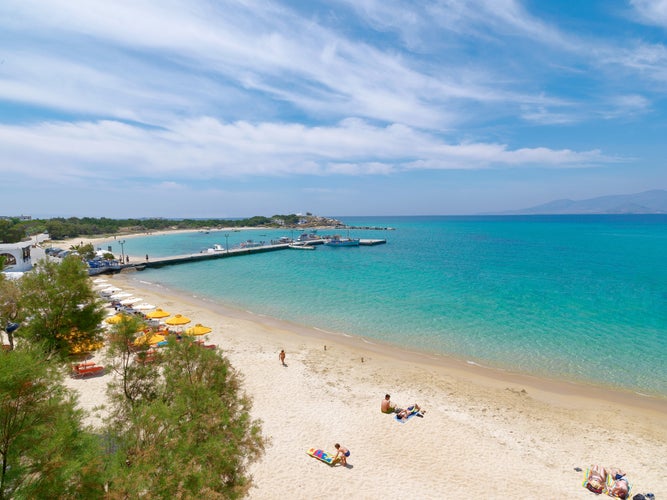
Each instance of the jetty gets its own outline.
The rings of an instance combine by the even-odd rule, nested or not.
[[[149,268],[158,268],[166,266],[196,262],[254,254],[290,249],[290,243],[274,243],[265,245],[243,248],[232,248],[210,252],[203,251],[199,253],[153,258],[149,258],[145,261],[135,262],[120,264],[101,273],[107,273],[140,271]],[[372,246],[386,243],[386,239],[360,239],[359,244],[365,246]],[[307,245],[319,245],[324,244],[325,239],[309,240]]]

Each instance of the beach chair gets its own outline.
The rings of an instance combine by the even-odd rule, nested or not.
[[[104,371],[104,366],[97,365],[93,362],[84,362],[73,365],[72,376],[76,378],[81,378],[94,375],[102,374]]]

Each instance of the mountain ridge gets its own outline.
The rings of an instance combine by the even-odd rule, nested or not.
[[[531,207],[495,213],[503,215],[537,215],[560,214],[667,214],[667,190],[656,189],[633,194],[615,195],[609,195],[581,200],[560,199]]]

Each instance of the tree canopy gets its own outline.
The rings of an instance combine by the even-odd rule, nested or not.
[[[109,491],[113,498],[136,497],[149,490],[154,497],[199,498],[241,498],[251,485],[245,467],[257,459],[265,449],[259,423],[250,417],[250,400],[241,393],[239,376],[226,359],[217,352],[202,348],[188,336],[179,341],[170,340],[169,345],[145,368],[124,371],[121,375],[129,379],[109,387],[114,407],[109,425],[117,439]],[[121,322],[115,343],[127,345],[122,331],[128,327]],[[124,345],[116,345],[120,351],[125,351]],[[159,377],[154,368],[159,364]],[[149,391],[145,382],[151,383]]]
[[[81,343],[95,343],[101,339],[101,322],[104,317],[104,310],[93,290],[84,264],[75,257],[67,256],[59,262],[44,260],[40,261],[30,273],[26,273],[21,279],[21,294],[20,305],[23,316],[30,319],[20,328],[20,336],[44,346],[48,351],[65,355],[69,353],[74,345]]]
[[[46,358],[42,350],[28,347],[22,347],[12,351],[0,353],[0,498],[64,498],[83,497],[88,490],[103,490],[97,473],[102,459],[97,439],[90,433],[84,431],[81,422],[81,412],[75,408],[75,397],[62,384],[61,367]]]
[[[103,428],[94,430],[83,426],[83,412],[77,409],[75,395],[63,386],[62,375],[70,370],[67,354],[83,342],[99,339],[104,313],[83,265],[77,258],[67,257],[58,262],[42,261],[16,283],[0,277],[0,322],[12,318],[22,320],[17,348],[0,353],[0,500],[7,498],[241,498],[252,484],[246,467],[261,456],[264,446],[260,423],[250,416],[251,401],[241,390],[240,376],[219,350],[204,349],[187,336],[179,341],[172,335],[168,345],[155,354],[148,343],[136,343],[137,333],[149,328],[141,316],[129,316],[107,332],[108,367],[115,376],[108,379],[109,416]]]

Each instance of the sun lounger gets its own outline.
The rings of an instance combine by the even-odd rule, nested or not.
[[[76,378],[80,378],[104,373],[104,366],[97,365],[92,362],[86,362],[73,365],[73,370],[72,375]]]

